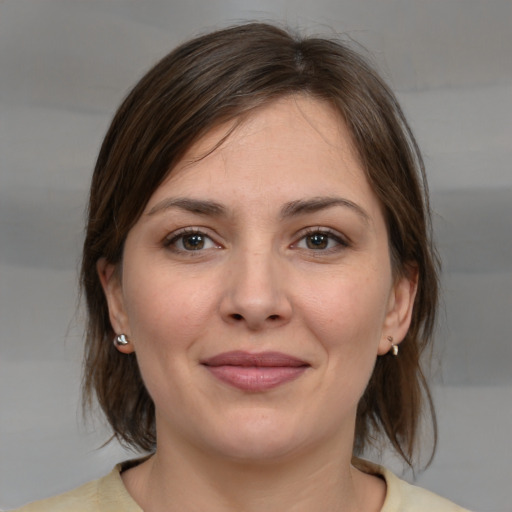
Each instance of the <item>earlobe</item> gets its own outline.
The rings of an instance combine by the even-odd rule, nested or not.
[[[111,264],[104,258],[100,258],[97,263],[97,271],[107,302],[110,320],[113,329],[117,334],[124,333],[129,333],[128,319],[125,311],[122,290],[122,285],[116,265]],[[116,348],[123,353],[129,353],[133,352],[133,345],[131,344],[123,345],[116,344]]]
[[[388,353],[392,348],[395,352],[398,345],[405,337],[410,326],[414,304],[418,286],[418,270],[416,265],[408,265],[406,271],[400,276],[396,280],[389,298],[387,314],[383,326],[381,339],[378,350],[379,356]]]

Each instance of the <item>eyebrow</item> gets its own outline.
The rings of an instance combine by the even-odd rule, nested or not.
[[[303,214],[312,213],[322,210],[338,206],[349,208],[353,211],[365,221],[365,223],[370,223],[370,217],[362,207],[355,203],[347,199],[339,197],[313,197],[315,198],[304,199],[293,201],[285,204],[281,210],[281,218],[287,218]]]
[[[174,208],[179,208],[197,214],[211,216],[222,216],[226,215],[226,210],[224,206],[218,203],[211,201],[177,197],[179,198],[168,198],[164,199],[151,208],[147,215],[151,216],[159,212]]]
[[[347,208],[353,211],[367,223],[370,223],[370,216],[366,213],[364,209],[357,204],[347,199],[339,197],[313,197],[315,198],[302,199],[286,203],[281,209],[280,216],[284,219],[310,213],[316,212],[330,208],[339,206]],[[151,208],[147,215],[151,216],[163,211],[176,208],[202,215],[218,217],[227,215],[227,210],[222,204],[212,201],[180,197],[174,198],[173,197],[164,199]]]

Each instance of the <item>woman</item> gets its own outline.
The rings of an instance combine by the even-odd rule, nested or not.
[[[62,496],[27,506],[22,510],[269,511],[460,511],[459,506],[401,481],[385,469],[354,457],[385,437],[408,464],[413,465],[420,414],[425,403],[435,425],[430,396],[418,360],[431,339],[437,304],[437,263],[430,236],[429,208],[420,152],[393,94],[360,55],[339,42],[320,39],[300,39],[267,24],[248,24],[204,35],[177,48],[143,77],[119,108],[103,144],[93,177],[82,268],[82,282],[88,306],[84,391],[87,404],[95,394],[119,441],[149,454],[144,458],[117,466],[110,475]]]

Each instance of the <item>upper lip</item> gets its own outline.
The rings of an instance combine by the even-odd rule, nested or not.
[[[214,356],[202,361],[202,364],[209,366],[229,366],[252,367],[293,367],[310,366],[307,362],[293,356],[278,352],[270,352],[251,353],[243,351],[231,351],[218,354]]]

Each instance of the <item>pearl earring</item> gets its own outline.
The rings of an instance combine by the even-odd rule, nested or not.
[[[391,343],[391,347],[390,352],[391,350],[392,355],[396,357],[398,355],[399,349],[398,345],[394,344],[393,341],[393,337],[391,336],[387,336],[387,340]]]
[[[120,335],[116,335],[114,339],[114,345],[118,347],[123,346],[125,346],[129,344],[129,340],[128,340],[126,335],[124,334],[118,334]]]

